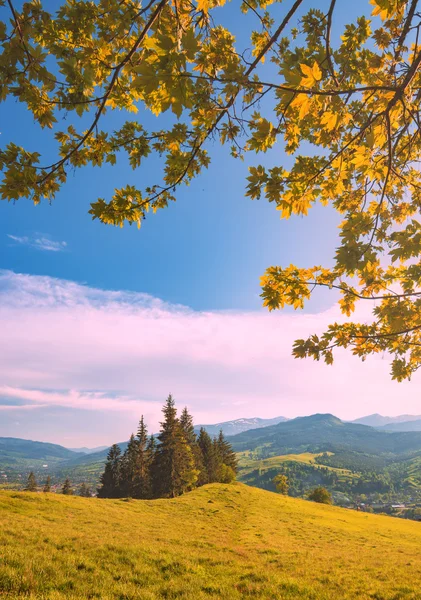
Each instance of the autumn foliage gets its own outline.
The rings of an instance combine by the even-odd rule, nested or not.
[[[137,170],[151,154],[161,156],[163,179],[143,189],[131,185],[115,190],[108,199],[99,198],[92,203],[90,215],[106,224],[141,223],[147,212],[161,209],[176,198],[177,188],[197,177],[210,162],[209,139],[229,145],[233,157],[243,157],[247,151],[262,155],[278,143],[289,158],[270,168],[258,163],[249,168],[246,195],[253,199],[263,198],[276,204],[282,218],[307,214],[316,203],[329,206],[341,215],[340,242],[330,266],[270,266],[262,279],[262,299],[270,311],[288,305],[301,309],[319,286],[337,291],[343,315],[352,315],[357,302],[375,301],[371,322],[333,323],[324,334],[295,342],[294,355],[332,362],[336,347],[349,348],[358,356],[387,352],[392,355],[392,378],[407,379],[421,365],[420,257],[421,249],[421,177],[418,166],[421,154],[420,125],[421,79],[420,14],[417,0],[372,0],[357,20],[342,26],[336,0],[325,3],[325,10],[308,8],[303,1],[246,0],[236,3],[237,15],[225,0],[152,0],[142,5],[133,0],[71,1],[50,13],[36,0],[15,8],[10,0],[0,0],[5,21],[0,25],[1,55],[0,98],[15,97],[31,111],[38,127],[51,129],[58,153],[52,162],[42,155],[41,148],[25,148],[10,142],[0,153],[2,176],[0,195],[4,200],[52,200],[66,182],[70,170],[92,165],[114,164],[125,159]],[[121,127],[113,130],[107,115],[116,108],[133,114]],[[135,113],[144,108],[158,117],[158,127],[150,132]],[[235,35],[249,28],[247,45],[243,48]]]

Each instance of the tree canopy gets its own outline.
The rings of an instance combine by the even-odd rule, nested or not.
[[[100,166],[126,159],[135,170],[141,167],[151,153],[163,157],[163,179],[141,188],[129,185],[91,203],[91,217],[112,225],[139,224],[149,211],[157,211],[176,199],[177,188],[195,178],[209,165],[212,140],[229,145],[232,157],[266,153],[277,143],[284,151],[276,166],[250,165],[245,195],[275,203],[282,218],[307,214],[315,204],[329,205],[341,215],[340,242],[330,265],[270,266],[262,278],[262,301],[271,311],[288,305],[301,309],[319,286],[337,291],[342,312],[349,317],[358,302],[368,301],[373,308],[370,322],[333,323],[324,334],[295,342],[293,353],[298,358],[309,356],[332,364],[336,347],[348,348],[363,359],[369,354],[387,352],[392,355],[392,378],[407,379],[421,364],[420,262],[421,224],[418,219],[421,196],[420,153],[421,52],[420,41],[421,16],[417,0],[371,0],[365,12],[349,24],[342,24],[337,0],[326,1],[324,10],[312,8],[303,0],[243,0],[235,4],[240,16],[225,0],[151,0],[141,4],[136,0],[68,0],[53,15],[36,0],[14,7],[12,0],[0,0],[5,19],[0,25],[1,56],[0,100],[14,96],[30,110],[38,127],[50,129],[58,150],[55,158],[42,155],[41,148],[25,148],[11,142],[0,152],[0,198],[15,201],[22,198],[51,201],[67,181],[69,172],[88,165]],[[108,116],[114,109],[134,114],[114,130]],[[147,130],[142,120],[146,110],[159,117],[157,130]]]
[[[308,496],[308,499],[312,501],[317,503],[328,504],[332,504],[332,497],[330,493],[326,488],[320,486],[312,490]]]

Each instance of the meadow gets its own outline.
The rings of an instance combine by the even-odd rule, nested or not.
[[[350,470],[328,466],[321,463],[317,463],[316,459],[326,454],[330,456],[334,454],[332,452],[322,453],[324,452],[316,453],[307,452],[296,454],[288,454],[276,456],[272,456],[268,458],[255,458],[253,453],[245,451],[237,454],[241,471],[245,474],[252,472],[256,469],[269,470],[280,466],[285,463],[291,462],[295,462],[313,466],[315,468],[323,468],[335,473],[345,478],[352,478],[356,476]]]
[[[5,598],[63,599],[98,598],[106,600],[198,599],[219,598],[230,600],[250,597],[266,599],[333,599],[378,600],[421,599],[421,524],[383,516],[371,515],[282,496],[236,483],[231,485],[211,484],[172,500],[106,500],[37,493],[0,491],[0,595]]]

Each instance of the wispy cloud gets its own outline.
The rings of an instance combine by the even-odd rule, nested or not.
[[[0,271],[0,397],[4,398],[0,421],[0,435],[9,435],[16,415],[28,415],[26,427],[42,429],[54,415],[55,431],[73,418],[85,435],[94,436],[96,444],[126,437],[140,414],[145,414],[152,429],[156,431],[160,418],[160,405],[170,391],[180,406],[187,404],[194,413],[198,422],[218,422],[228,419],[251,416],[293,416],[319,412],[332,412],[343,418],[351,418],[372,412],[399,413],[419,413],[420,377],[415,376],[411,383],[398,384],[390,381],[388,356],[370,359],[363,363],[348,353],[339,353],[333,367],[311,361],[296,361],[290,355],[294,339],[323,331],[329,323],[342,319],[336,307],[317,314],[290,313],[194,311],[187,307],[169,304],[145,294],[97,289],[69,281]],[[104,439],[106,427],[116,438]]]
[[[7,237],[17,244],[27,246],[43,251],[57,252],[64,251],[68,244],[64,241],[56,241],[52,240],[49,236],[44,235],[24,236],[18,236],[10,234],[7,234]]]
[[[114,396],[100,392],[70,390],[64,391],[49,391],[18,388],[7,386],[0,386],[0,410],[6,410],[10,409],[21,410],[40,408],[44,408],[50,406],[58,406],[70,408],[101,411],[101,410],[121,412],[126,410],[139,415],[146,409],[150,408],[148,403],[140,401],[133,397],[118,395]],[[10,401],[16,399],[19,403],[11,405]]]

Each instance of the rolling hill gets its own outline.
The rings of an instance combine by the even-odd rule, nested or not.
[[[200,600],[209,599],[239,600],[249,597],[263,599],[340,600],[419,600],[421,585],[421,524],[332,507],[286,497],[241,485],[212,484],[173,500],[138,501],[89,499],[51,494],[0,492],[2,567],[0,574],[0,586],[3,598],[31,597],[40,599],[71,600],[85,598],[149,600],[162,599]]]
[[[39,466],[45,463],[50,464],[57,464],[72,459],[76,459],[83,456],[83,454],[74,452],[62,446],[54,444],[20,439],[8,437],[0,437],[0,467],[14,467],[18,468],[22,467]]]
[[[421,417],[420,419],[411,421],[391,423],[380,427],[377,429],[392,432],[401,432],[416,431],[421,432]]]

